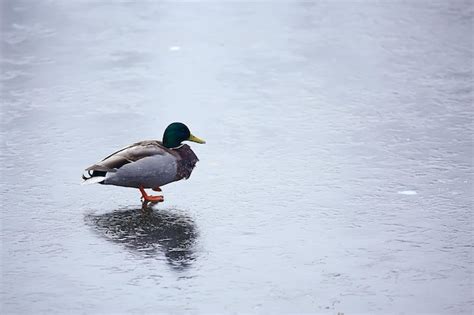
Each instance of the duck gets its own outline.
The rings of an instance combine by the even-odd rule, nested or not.
[[[100,184],[136,188],[140,190],[142,202],[156,203],[165,201],[163,195],[149,195],[145,189],[151,189],[157,192],[162,192],[161,187],[170,183],[189,178],[199,159],[188,144],[183,144],[184,140],[202,144],[207,142],[193,135],[185,124],[180,122],[173,122],[165,129],[162,141],[156,140],[144,140],[125,147],[109,155],[100,161],[86,168],[82,176],[83,184]]]

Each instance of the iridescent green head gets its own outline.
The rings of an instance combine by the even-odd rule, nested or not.
[[[189,129],[185,124],[178,122],[174,122],[168,126],[165,130],[163,137],[163,145],[168,148],[175,148],[181,145],[183,141],[191,141],[202,144],[206,142],[199,138],[192,135]]]

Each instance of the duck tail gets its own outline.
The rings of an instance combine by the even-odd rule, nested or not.
[[[100,183],[104,181],[106,177],[105,178],[105,174],[95,174],[95,172],[88,170],[86,175],[83,174],[82,177],[83,181],[81,184],[81,185],[85,185],[97,183]]]

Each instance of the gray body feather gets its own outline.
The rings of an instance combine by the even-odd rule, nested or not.
[[[132,163],[125,164],[114,172],[107,172],[105,179],[102,183],[109,185],[113,185],[137,188],[141,186],[145,188],[156,188],[167,184],[176,180],[177,168],[176,158],[170,154],[163,155],[157,155],[144,158]]]

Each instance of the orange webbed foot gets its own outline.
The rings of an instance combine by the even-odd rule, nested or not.
[[[144,201],[153,202],[151,203],[163,202],[164,200],[163,196],[152,196],[148,195],[147,197],[142,197]]]
[[[148,202],[155,203],[162,202],[164,201],[164,197],[161,195],[156,196],[148,195],[144,189],[143,187],[139,187],[139,189],[142,195],[142,198],[143,202]],[[162,190],[159,187],[157,188],[152,189],[156,191],[160,191]]]

